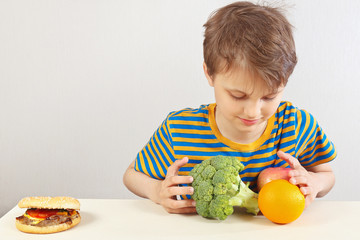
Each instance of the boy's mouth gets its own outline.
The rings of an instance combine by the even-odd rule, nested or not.
[[[245,125],[250,126],[256,124],[259,120],[258,119],[252,120],[240,118],[240,119]]]

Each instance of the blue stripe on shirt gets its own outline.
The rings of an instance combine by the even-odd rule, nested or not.
[[[194,125],[178,124],[170,124],[170,128],[175,129],[181,129],[198,130],[202,130],[211,131],[211,128],[208,126],[200,126]]]
[[[216,137],[212,134],[200,134],[184,133],[172,133],[172,137],[175,138],[182,138],[199,139],[216,139]]]
[[[207,123],[209,122],[207,118],[202,117],[198,117],[182,116],[173,116],[175,117],[171,117],[171,121],[177,120],[178,121],[186,121],[203,122]]]

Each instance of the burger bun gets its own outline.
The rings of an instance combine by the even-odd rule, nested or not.
[[[70,209],[79,210],[80,208],[80,204],[78,200],[74,198],[70,197],[27,197],[22,199],[21,199],[18,205],[21,208],[29,208],[50,209]]]

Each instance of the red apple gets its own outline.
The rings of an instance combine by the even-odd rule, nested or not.
[[[260,172],[257,182],[258,191],[267,183],[273,180],[280,179],[290,180],[289,179],[289,171],[291,170],[290,168],[278,167],[274,167],[272,168],[268,168]]]

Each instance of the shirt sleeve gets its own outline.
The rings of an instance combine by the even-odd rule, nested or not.
[[[296,116],[296,125],[295,129],[296,137],[296,148],[295,150],[296,156],[299,161],[305,168],[309,168],[320,164],[329,162],[336,158],[336,150],[334,145],[328,138],[319,125],[315,118],[309,113],[304,110],[298,110]]]
[[[174,152],[172,147],[171,134],[169,133],[169,129],[168,118],[163,121],[163,122],[160,126],[154,133],[148,142],[138,154],[135,160],[135,170],[143,173],[153,178],[158,179],[164,179],[166,175],[168,167],[174,162]]]

